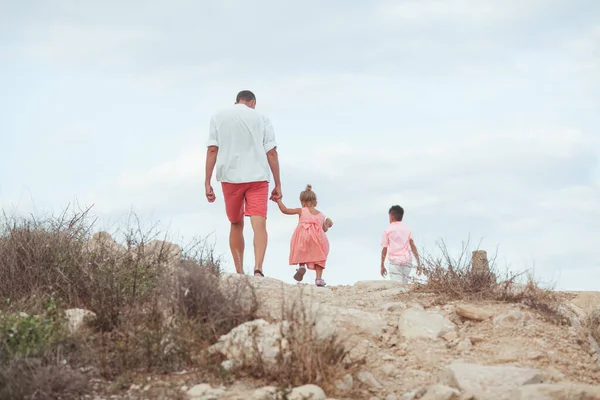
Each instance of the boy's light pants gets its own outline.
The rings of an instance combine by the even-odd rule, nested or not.
[[[391,280],[395,281],[399,281],[406,284],[410,283],[410,275],[412,267],[411,266],[394,264],[388,261],[388,272]]]

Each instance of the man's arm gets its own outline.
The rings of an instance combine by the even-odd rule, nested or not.
[[[274,183],[276,187],[280,187],[281,186],[280,177],[280,170],[278,156],[277,148],[276,147],[267,152],[267,157],[269,164],[271,170],[273,175]]]
[[[218,153],[218,146],[209,146],[207,149],[206,159],[205,178],[205,184],[211,185],[212,176],[216,162],[217,157]]]
[[[205,190],[207,198],[209,202],[214,202],[216,198],[211,184],[212,176],[215,166],[218,153],[218,146],[209,146],[207,149],[206,159],[205,174]]]
[[[275,139],[274,129],[270,120],[268,117],[264,116],[265,132],[263,142],[264,150],[266,153],[268,161],[273,177],[275,188],[273,189],[271,199],[275,201],[282,197],[281,192],[280,170],[278,156],[277,147]]]
[[[211,118],[209,132],[209,138],[207,142],[206,167],[205,165],[205,193],[208,200],[211,203],[215,201],[216,197],[212,188],[211,184],[212,176],[215,166],[218,153],[218,136],[215,122],[213,118]]]

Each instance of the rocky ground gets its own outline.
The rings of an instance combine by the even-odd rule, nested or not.
[[[316,319],[319,336],[334,332],[343,337],[351,351],[350,356],[356,359],[364,357],[366,362],[357,373],[345,376],[337,382],[339,399],[393,400],[398,399],[450,400],[461,399],[600,399],[600,362],[597,344],[581,332],[579,322],[587,312],[600,305],[600,292],[565,293],[564,311],[572,319],[572,326],[558,326],[524,305],[486,302],[443,302],[434,295],[410,291],[408,286],[385,280],[359,282],[352,286],[318,288],[307,285],[289,285],[273,279],[228,275],[225,280],[247,279],[256,290],[262,305],[258,315],[264,320],[249,322],[223,338],[212,350],[223,354],[227,359],[222,366],[227,369],[241,362],[243,353],[254,351],[248,339],[252,331],[265,359],[274,363],[279,350],[275,343],[284,309],[296,300]],[[159,398],[204,399],[304,400],[333,399],[318,386],[310,385],[299,387],[288,393],[279,392],[267,382],[239,381],[229,386],[203,381],[191,370],[168,376],[142,377],[123,394],[96,398],[154,399]],[[106,385],[98,380],[98,388]]]

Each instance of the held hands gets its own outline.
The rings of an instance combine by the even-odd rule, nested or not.
[[[270,200],[276,202],[282,199],[282,195],[280,186],[275,186],[271,194]]]
[[[331,228],[333,225],[333,223],[331,219],[327,218],[325,221],[325,225],[327,228]]]

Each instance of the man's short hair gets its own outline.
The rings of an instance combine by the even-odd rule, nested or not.
[[[402,221],[404,213],[404,211],[402,207],[398,205],[393,205],[389,210],[389,215],[393,217],[396,221]]]
[[[245,101],[249,101],[256,100],[254,93],[248,90],[243,90],[238,93],[236,98],[236,102]]]

